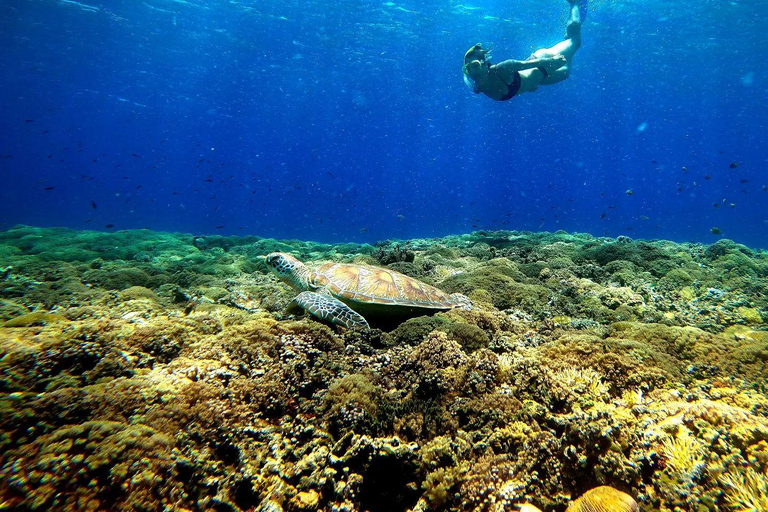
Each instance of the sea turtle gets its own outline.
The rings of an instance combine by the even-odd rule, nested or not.
[[[268,254],[265,261],[269,269],[280,279],[301,292],[294,300],[294,304],[323,320],[347,327],[370,328],[365,316],[389,324],[413,317],[456,308],[470,309],[472,302],[462,294],[448,294],[434,287],[395,271],[363,264],[339,263],[326,263],[313,271],[291,255],[276,252]]]

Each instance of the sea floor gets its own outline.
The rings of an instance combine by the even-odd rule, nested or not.
[[[644,511],[768,511],[768,255],[724,239],[712,245],[600,238],[582,234],[502,231],[386,243],[375,246],[128,231],[107,233],[21,227],[0,234],[0,509],[59,511],[153,510],[221,511],[502,511],[528,502],[547,512],[564,510],[578,495],[605,484],[630,494]],[[296,292],[269,274],[262,258],[271,251],[285,251],[308,263],[339,261],[386,266],[447,291],[467,294],[476,307],[409,319],[392,330],[348,330],[285,312]]]

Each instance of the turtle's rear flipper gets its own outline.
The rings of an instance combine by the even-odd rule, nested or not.
[[[299,294],[294,300],[295,304],[322,320],[326,321],[349,328],[358,327],[369,329],[367,321],[360,315],[342,302],[330,296],[314,292],[305,291]]]

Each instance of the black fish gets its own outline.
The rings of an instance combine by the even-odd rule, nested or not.
[[[108,229],[110,229],[114,227],[114,224],[106,224],[104,227]]]
[[[29,123],[31,123],[35,121],[34,119],[25,119],[24,122],[28,124]]]
[[[97,203],[96,205],[95,201],[91,200],[91,205],[93,209],[97,209]]]
[[[731,162],[729,166],[730,169],[734,169],[738,167],[739,164],[736,162]]]
[[[55,187],[53,186],[49,186],[44,188],[45,191],[50,191],[55,189]]]

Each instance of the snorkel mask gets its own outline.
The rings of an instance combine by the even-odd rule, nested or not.
[[[483,50],[480,43],[479,43],[471,47],[465,54],[463,68],[463,79],[468,88],[476,94],[480,92],[472,75],[477,75],[481,69],[486,68],[486,75],[490,65],[490,50]]]

